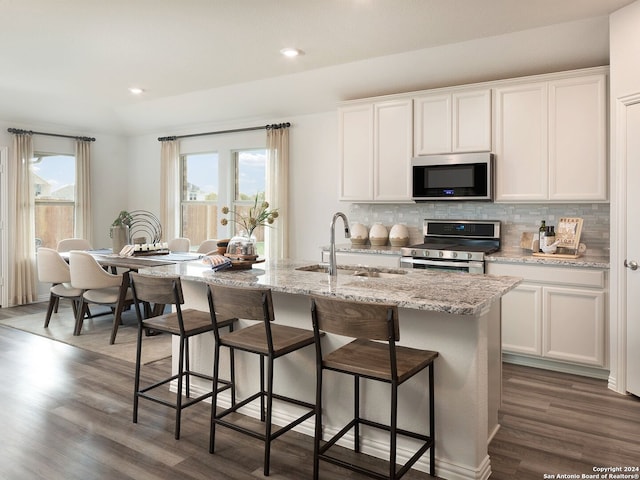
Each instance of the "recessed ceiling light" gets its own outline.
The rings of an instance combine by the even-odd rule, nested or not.
[[[299,56],[299,55],[303,55],[305,53],[303,51],[295,48],[284,48],[280,50],[280,53],[285,56],[291,58]]]
[[[135,95],[139,95],[145,92],[144,91],[142,88],[136,87],[133,87],[129,88],[130,93]]]

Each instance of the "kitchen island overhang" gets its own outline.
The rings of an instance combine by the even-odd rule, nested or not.
[[[440,351],[435,367],[436,427],[436,474],[447,479],[487,479],[491,472],[488,443],[499,427],[498,420],[501,392],[500,298],[520,283],[520,278],[411,269],[379,277],[354,275],[347,269],[333,278],[322,272],[298,270],[314,262],[284,260],[265,264],[249,270],[212,272],[209,266],[196,261],[140,270],[143,274],[181,276],[186,306],[207,311],[206,282],[240,286],[262,286],[272,288],[276,322],[311,329],[310,302],[308,296],[314,294],[367,302],[395,303],[399,306],[400,345]],[[284,393],[313,402],[315,397],[315,359],[313,349],[307,349],[278,364],[274,388]],[[325,435],[329,435],[349,415],[352,384],[348,379],[331,376],[325,380]],[[399,423],[421,428],[427,426],[426,404],[428,396],[426,378],[419,375],[400,390]],[[384,386],[368,384],[363,389],[363,413],[379,421],[388,422],[388,394]],[[241,399],[258,381],[258,364],[237,354],[238,395]],[[212,371],[213,341],[212,337],[193,340],[191,346],[192,366],[200,371]],[[388,437],[366,433],[362,445],[363,452],[383,458],[387,456]],[[410,440],[398,444],[398,458],[400,462],[411,456],[413,448]],[[282,405],[276,405],[274,423],[281,416],[284,422],[293,413]],[[340,337],[328,335],[324,340],[329,350],[346,342]],[[313,425],[311,420],[297,427],[297,431],[313,436]],[[428,455],[413,467],[428,472]],[[246,408],[245,414],[258,418],[258,408]],[[351,449],[351,437],[346,436],[344,445]],[[221,366],[222,373],[228,366],[226,357]],[[174,342],[174,369],[178,344]]]

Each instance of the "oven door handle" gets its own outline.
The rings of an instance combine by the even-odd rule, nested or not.
[[[480,267],[482,267],[482,262],[472,261],[457,261],[435,260],[431,260],[419,259],[408,257],[402,259],[403,263],[424,265],[446,267],[462,267],[466,265]]]

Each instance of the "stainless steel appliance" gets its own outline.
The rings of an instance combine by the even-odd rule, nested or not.
[[[407,268],[415,268],[449,270],[473,273],[485,273],[485,255],[492,253],[500,249],[500,221],[448,220],[435,220],[425,219],[423,225],[424,243],[402,248],[401,266]]]
[[[494,181],[493,154],[488,152],[420,156],[412,159],[412,197],[414,201],[461,200],[489,201],[493,200],[493,187]]]

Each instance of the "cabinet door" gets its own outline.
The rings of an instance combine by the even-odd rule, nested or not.
[[[607,200],[606,84],[606,75],[593,75],[588,76],[549,82],[549,199],[561,201]]]
[[[605,363],[605,309],[604,292],[577,288],[545,287],[543,298],[543,355],[548,358],[580,363],[602,367]]]
[[[491,89],[484,89],[462,92],[457,92],[452,95],[452,123],[453,127],[452,134],[452,152],[466,152],[491,151]]]
[[[495,142],[496,164],[496,200],[508,202],[548,200],[548,126],[547,83],[536,83],[497,88],[495,92]]]
[[[373,188],[374,184],[373,167],[374,110],[372,104],[366,104],[339,108],[339,134],[340,168],[341,173],[339,199],[350,201],[369,201],[373,199]]]
[[[412,127],[412,99],[376,103],[374,107],[374,179],[375,183],[374,192],[374,201],[411,201],[412,192],[411,183]]]
[[[437,94],[420,97],[414,99],[414,155],[420,155],[444,153],[450,153],[452,149],[452,109],[451,102],[452,98],[450,94]]]
[[[506,352],[540,356],[542,352],[541,334],[542,330],[542,312],[541,308],[542,302],[542,287],[533,285],[520,285],[505,295],[502,299],[502,348]]]

